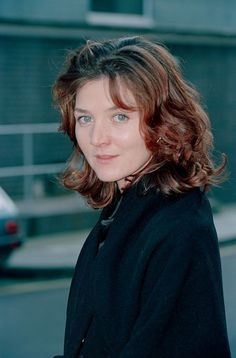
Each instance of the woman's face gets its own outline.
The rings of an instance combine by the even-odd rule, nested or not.
[[[106,182],[117,182],[120,189],[125,187],[125,178],[133,174],[146,164],[151,155],[150,151],[146,147],[144,140],[141,135],[139,127],[140,121],[140,111],[129,111],[119,108],[113,103],[109,93],[109,80],[104,77],[87,83],[79,90],[76,97],[75,112],[76,124],[75,128],[76,138],[79,146],[88,162],[100,180]],[[119,85],[122,99],[127,103],[137,107],[132,93],[120,81]]]

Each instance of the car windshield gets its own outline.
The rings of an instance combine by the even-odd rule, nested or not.
[[[2,188],[0,186],[0,215],[8,213],[13,214],[17,212],[17,209],[14,203]]]

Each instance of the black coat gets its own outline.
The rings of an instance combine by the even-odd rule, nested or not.
[[[198,188],[172,198],[152,190],[142,197],[137,188],[133,187],[125,192],[118,210],[106,234],[100,221],[108,217],[111,206],[104,209],[98,222],[86,240],[79,257],[72,282],[68,303],[64,353],[64,358],[155,358],[225,358],[230,357],[225,318],[220,260],[217,237],[212,218],[211,208],[206,197]],[[104,244],[98,251],[99,242],[105,239]]]

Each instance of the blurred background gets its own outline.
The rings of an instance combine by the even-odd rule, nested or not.
[[[73,149],[68,139],[58,131],[59,115],[53,107],[51,92],[52,85],[61,68],[68,50],[75,48],[88,39],[102,39],[127,35],[144,35],[165,44],[180,63],[185,76],[201,93],[203,103],[210,117],[215,138],[216,158],[220,159],[220,152],[227,153],[230,178],[219,188],[213,189],[209,194],[213,209],[215,222],[219,236],[222,263],[227,319],[232,354],[236,357],[236,289],[235,285],[236,265],[236,227],[236,119],[236,2],[232,0],[201,0],[195,1],[179,0],[1,0],[0,5],[0,221],[0,357],[5,358],[49,357],[62,351],[66,301],[73,268],[80,249],[89,230],[95,222],[99,213],[88,208],[79,196],[62,188],[57,179]]]

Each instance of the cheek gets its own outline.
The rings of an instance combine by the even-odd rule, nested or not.
[[[119,132],[118,135],[116,133],[113,137],[113,141],[116,141],[116,143],[125,148],[133,148],[142,146],[143,141],[137,129],[138,128],[132,127],[127,130],[126,130]]]
[[[136,143],[136,153],[141,160],[146,161],[150,156],[151,155],[151,151],[148,149],[144,140],[142,137],[139,137],[139,138]]]
[[[132,134],[126,137],[125,142],[128,144],[126,145],[132,147],[132,149],[143,152],[149,151],[146,146],[146,144],[144,140],[139,133],[130,133]]]
[[[85,148],[86,150],[86,136],[82,134],[81,129],[79,129],[76,125],[75,130],[75,134],[77,143],[79,147],[83,152]]]
[[[76,122],[75,129],[75,136],[78,144],[79,140],[79,132],[77,123]]]

